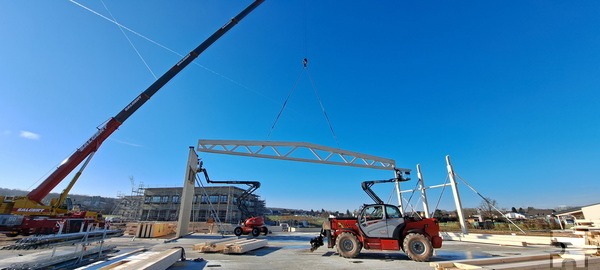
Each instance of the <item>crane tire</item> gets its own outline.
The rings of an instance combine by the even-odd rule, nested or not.
[[[420,233],[409,233],[404,239],[403,244],[403,248],[408,257],[413,260],[419,262],[426,262],[430,259],[433,254],[433,248],[430,239],[424,235]]]
[[[251,232],[253,237],[258,237],[260,234],[260,228],[256,227],[255,226],[252,230],[252,232]]]
[[[340,255],[345,258],[353,258],[357,257],[360,252],[362,248],[362,244],[354,234],[347,232],[343,232],[337,237],[336,242],[337,250]]]
[[[243,231],[241,227],[236,227],[233,232],[235,232],[233,233],[237,236],[241,236],[243,233]]]
[[[264,227],[261,227],[261,230],[263,234],[264,235],[266,236],[269,232],[268,228],[266,226],[262,226]]]

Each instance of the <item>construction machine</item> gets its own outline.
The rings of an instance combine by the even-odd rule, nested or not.
[[[247,200],[254,191],[260,187],[260,182],[256,181],[242,181],[234,180],[220,181],[211,180],[206,170],[203,166],[203,162],[200,160],[199,165],[198,172],[202,172],[205,178],[207,183],[222,184],[244,184],[250,187],[242,193],[236,200],[236,205],[240,212],[242,220],[239,222],[240,226],[237,226],[233,231],[236,236],[247,235],[251,234],[252,236],[257,237],[262,233],[267,236],[268,232],[268,228],[264,224],[264,217],[260,216],[253,216],[246,205]]]
[[[80,147],[65,160],[38,186],[25,196],[17,197],[0,196],[0,232],[10,236],[34,234],[48,234],[56,232],[56,224],[75,220],[82,225],[97,221],[102,217],[96,213],[81,211],[74,211],[63,205],[69,201],[65,198],[93,156],[105,140],[126,120],[144,104],[167,83],[194,60],[210,46],[265,0],[256,0],[220,28],[193,50],[185,56],[119,112],[118,114],[107,121]],[[75,175],[67,187],[61,194],[60,198],[54,201],[49,205],[43,205],[42,200],[80,164],[82,164],[80,169]]]
[[[340,256],[347,258],[353,258],[358,256],[362,248],[373,250],[403,250],[413,261],[428,261],[433,254],[433,248],[442,248],[442,239],[439,234],[439,228],[438,221],[434,218],[417,218],[402,216],[400,209],[394,205],[386,204],[375,194],[371,188],[374,184],[405,181],[410,180],[407,176],[410,171],[395,169],[396,177],[391,179],[366,181],[361,184],[363,189],[376,203],[364,205],[359,212],[358,217],[346,217],[330,218],[324,223],[320,236],[311,239],[311,252],[324,244],[322,239],[327,238],[328,248],[336,247]]]

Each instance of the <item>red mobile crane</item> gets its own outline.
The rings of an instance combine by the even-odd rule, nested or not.
[[[260,182],[256,181],[240,181],[236,180],[222,181],[218,181],[210,180],[209,176],[205,168],[202,168],[203,162],[199,162],[199,172],[203,172],[207,183],[234,184],[244,184],[250,187],[242,193],[237,199],[236,204],[241,213],[242,217],[242,222],[240,222],[241,226],[236,227],[234,230],[234,234],[237,236],[252,234],[255,237],[259,236],[261,232],[265,235],[269,234],[268,233],[268,228],[264,224],[264,217],[260,216],[255,216],[250,212],[245,204],[246,199],[257,189],[260,187]]]
[[[397,206],[386,204],[371,190],[371,186],[377,183],[384,183],[410,180],[406,176],[409,172],[396,169],[396,177],[391,179],[367,181],[362,183],[363,190],[374,200],[375,204],[364,205],[357,218],[352,217],[342,218],[331,218],[323,224],[322,234],[310,241],[312,251],[323,245],[323,237],[328,238],[328,249],[336,246],[340,256],[347,258],[353,258],[359,255],[361,248],[379,250],[403,250],[413,261],[428,261],[433,253],[433,248],[441,248],[443,239],[439,236],[439,227],[438,222],[435,218],[417,219],[410,217],[402,217],[401,212]]]
[[[64,221],[74,217],[81,218],[86,217],[87,213],[80,213],[74,216],[65,209],[60,208],[61,202],[74,184],[89,161],[105,140],[126,120],[155,94],[159,90],[210,46],[265,0],[256,0],[209,37],[197,47],[185,56],[132,101],[115,116],[111,118],[92,136],[49,175],[38,187],[34,189],[25,197],[12,197],[0,196],[0,233],[4,233],[9,236],[34,233],[46,234],[55,232],[54,228],[57,221]],[[42,200],[80,164],[86,160],[58,201],[50,206],[42,205]]]

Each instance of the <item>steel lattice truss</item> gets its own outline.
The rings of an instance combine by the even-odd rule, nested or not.
[[[394,170],[395,166],[395,161],[391,159],[383,158],[340,149],[300,142],[251,141],[235,140],[199,140],[197,151],[202,152],[225,154],[266,158],[306,162],[358,167],[387,170]]]

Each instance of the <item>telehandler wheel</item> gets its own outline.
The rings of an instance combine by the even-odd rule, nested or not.
[[[237,236],[241,236],[243,233],[243,231],[241,227],[236,227],[233,232],[235,232],[233,233]]]
[[[347,232],[343,232],[337,237],[336,242],[337,250],[340,255],[345,258],[353,258],[357,257],[360,252],[362,248],[362,244],[354,234]]]
[[[404,239],[403,244],[403,248],[408,257],[413,260],[419,262],[424,262],[428,261],[433,254],[433,248],[430,240],[425,235],[418,233],[409,233]]]
[[[6,233],[4,234],[8,237],[14,237],[18,236],[18,233]]]
[[[260,229],[258,227],[254,227],[252,230],[252,236],[257,237],[260,235]]]
[[[261,227],[261,230],[263,234],[264,235],[266,236],[267,235],[269,231],[267,227],[266,226],[262,226],[264,227]]]

